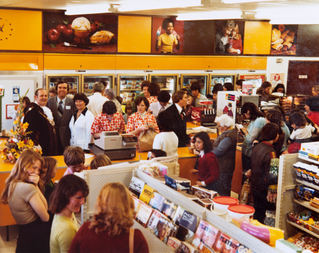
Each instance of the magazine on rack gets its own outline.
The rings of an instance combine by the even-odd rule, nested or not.
[[[162,210],[163,203],[165,199],[165,197],[164,197],[158,193],[156,192],[154,192],[150,201],[149,204],[151,206],[155,209],[160,210]]]
[[[222,253],[226,251],[227,252],[232,253],[236,253],[238,248],[239,248],[240,244],[239,242],[227,235],[223,233],[220,233],[219,237],[216,242],[214,248],[215,252],[218,253]]]
[[[141,202],[137,211],[137,213],[135,217],[135,220],[139,223],[144,227],[146,227],[149,219],[150,218],[153,211],[153,208],[142,202]]]
[[[208,198],[213,199],[217,194],[217,192],[212,190],[208,190],[202,187],[196,186],[192,186],[193,191],[193,195],[195,195],[199,198],[201,199],[206,198]]]
[[[154,190],[153,188],[145,184],[142,192],[140,195],[139,199],[144,202],[144,203],[149,204],[150,201],[152,197]]]
[[[140,197],[140,195],[144,187],[145,183],[145,182],[138,178],[133,176],[130,183],[129,188],[129,190],[139,197]]]
[[[168,239],[171,235],[173,238],[176,234],[178,230],[178,226],[174,224],[174,223],[170,221],[165,217],[162,216],[160,217],[155,230],[154,233],[159,239],[165,243],[167,243]]]
[[[215,242],[218,236],[219,232],[219,230],[215,227],[207,222],[202,220],[200,220],[200,222],[195,234],[192,244],[193,245],[197,248],[200,249],[202,248],[202,244],[204,243],[208,245],[209,247],[213,248]]]
[[[184,208],[179,205],[175,213],[173,218],[173,222],[178,225],[179,225],[179,223],[185,209],[186,208]]]
[[[167,217],[172,220],[172,218],[173,218],[178,207],[178,205],[171,201],[167,199],[165,199],[163,205],[162,209],[162,213]]]
[[[194,247],[190,244],[186,242],[183,242],[179,245],[181,246],[177,249],[177,253],[198,253],[199,251]]]

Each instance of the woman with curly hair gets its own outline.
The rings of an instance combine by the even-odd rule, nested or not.
[[[130,235],[134,238],[133,242],[134,248],[133,253],[149,253],[148,245],[141,231],[132,229],[135,210],[134,202],[131,195],[126,187],[121,183],[117,182],[104,185],[99,194],[95,207],[96,210],[92,221],[86,222],[83,224],[75,236],[70,247],[69,253],[110,252],[120,252],[126,253],[130,252],[130,245],[129,241]],[[132,234],[134,230],[134,236]]]
[[[12,214],[19,227],[19,234],[17,244],[16,252],[28,252],[26,253],[41,252],[45,253],[49,251],[49,237],[46,226],[47,226],[46,222],[49,221],[49,216],[47,202],[43,194],[44,187],[43,184],[43,179],[45,174],[44,161],[40,154],[30,149],[24,151],[17,160],[10,174],[5,183],[5,188],[1,197],[1,202],[9,205]]]

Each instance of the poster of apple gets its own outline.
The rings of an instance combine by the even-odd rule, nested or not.
[[[184,30],[184,21],[178,21],[174,18],[162,18],[154,17],[152,27],[152,48],[151,53],[172,54],[183,54]]]
[[[297,38],[297,34],[298,26],[296,25],[273,25],[272,28],[271,50],[271,55],[296,55],[296,51],[297,45],[296,46]]]
[[[117,42],[118,20],[117,15],[107,14],[77,15],[67,16],[62,13],[50,12],[43,12],[43,52],[70,52],[74,53],[79,52],[79,53],[86,52],[90,53],[94,52],[101,53],[112,53],[117,52]]]

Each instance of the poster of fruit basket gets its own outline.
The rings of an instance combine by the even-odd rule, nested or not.
[[[118,20],[118,16],[110,14],[73,15],[71,16],[64,15],[64,13],[56,12],[43,12],[43,52],[70,52],[74,53],[79,52],[89,52],[112,53],[117,52],[117,42]]]
[[[273,25],[272,28],[271,50],[271,55],[296,55],[297,41],[297,34],[298,26],[296,25]]]

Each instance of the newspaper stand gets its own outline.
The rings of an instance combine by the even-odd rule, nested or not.
[[[192,201],[178,192],[168,187],[161,182],[138,170],[139,165],[152,163],[154,160],[149,161],[141,161],[136,163],[120,165],[113,165],[104,167],[97,170],[90,170],[84,171],[83,176],[84,180],[88,183],[90,191],[86,203],[82,206],[81,215],[81,223],[92,219],[94,212],[94,206],[98,195],[103,185],[110,182],[121,182],[128,187],[133,175],[141,179],[154,189],[159,193],[189,211],[198,216],[199,218],[207,221],[216,227],[221,231],[227,234],[248,247],[254,252],[263,253],[278,253],[278,251],[245,232],[233,224],[228,222],[215,214]],[[147,240],[150,252],[175,252],[171,248],[161,241],[153,234],[136,222],[134,222],[134,228],[140,229]],[[160,162],[168,167],[168,175],[176,174],[178,175],[179,166],[176,159],[161,159]]]

